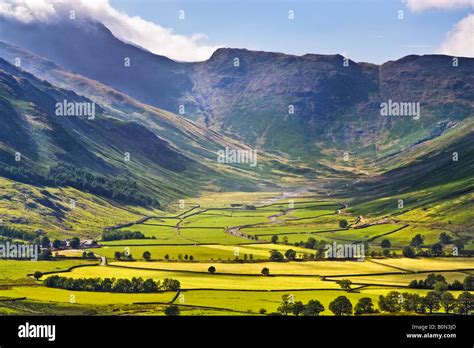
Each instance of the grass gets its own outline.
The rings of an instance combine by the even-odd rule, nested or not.
[[[125,267],[86,267],[78,268],[66,273],[60,274],[63,276],[77,278],[103,278],[107,277],[124,278],[142,277],[143,279],[152,278],[156,280],[162,280],[165,278],[172,278],[180,280],[182,289],[220,289],[261,290],[307,289],[330,288],[336,289],[340,286],[333,282],[326,282],[315,276],[300,276],[296,277],[286,276],[275,277],[259,275],[260,276],[204,274],[175,271],[161,271],[136,269]]]
[[[403,226],[402,225],[390,224],[381,224],[357,229],[353,228],[346,230],[334,232],[330,232],[318,234],[318,237],[322,238],[320,237],[331,239],[337,239],[349,241],[358,241],[362,242],[385,234],[395,230]],[[386,238],[390,239],[390,235],[385,236],[380,239],[384,239]]]
[[[342,218],[352,223],[356,220],[344,210],[341,214],[333,214],[341,206],[335,201],[319,201],[314,197],[273,199],[278,193],[240,193],[213,193],[185,202],[185,210],[172,205],[172,211],[165,213],[157,211],[109,209],[107,205],[94,217],[93,204],[82,206],[78,203],[80,211],[68,213],[77,215],[77,221],[66,219],[72,232],[77,230],[73,223],[86,221],[80,236],[97,235],[97,227],[101,221],[107,225],[138,220],[142,214],[167,217],[150,219],[144,223],[121,229],[141,232],[151,239],[102,242],[104,247],[90,250],[108,258],[108,266],[81,267],[59,275],[84,278],[94,277],[127,278],[138,277],[155,279],[174,278],[179,280],[183,288],[181,310],[183,315],[256,315],[261,307],[273,313],[280,304],[282,295],[292,293],[297,301],[320,300],[326,308],[322,315],[332,315],[328,309],[329,302],[340,295],[347,296],[354,305],[362,297],[371,297],[377,307],[378,296],[392,290],[425,294],[426,290],[396,288],[408,284],[411,280],[427,278],[425,273],[406,273],[412,271],[432,271],[444,275],[448,281],[464,279],[467,271],[460,273],[456,269],[474,269],[473,258],[425,258],[421,259],[389,258],[363,262],[343,261],[269,262],[270,251],[276,249],[283,253],[291,248],[296,251],[298,257],[316,251],[290,245],[295,242],[305,241],[310,237],[320,240],[356,242],[374,239],[370,247],[378,247],[382,239],[390,239],[393,248],[400,248],[408,244],[415,234],[425,235],[425,244],[429,245],[437,241],[441,232],[450,230],[442,219],[435,225],[430,223],[430,214],[437,213],[441,203],[424,210],[416,208],[397,216],[395,222],[375,225],[359,229],[340,230],[338,223]],[[81,260],[45,261],[37,262],[0,260],[0,283],[13,285],[0,288],[0,297],[28,297],[22,305],[0,305],[0,313],[9,315],[23,313],[38,305],[37,311],[52,311],[55,306],[64,306],[60,313],[89,310],[104,313],[124,314],[141,315],[163,315],[164,305],[133,305],[134,302],[169,302],[175,293],[138,294],[97,293],[46,288],[25,275],[37,271],[48,272],[65,270],[72,266],[93,263]],[[223,228],[248,224],[259,224],[240,230],[251,236],[258,235],[260,241],[270,239],[272,235],[278,235],[280,242],[286,236],[290,244],[257,243],[225,233]],[[343,278],[358,283],[374,284],[354,292],[343,292],[334,280]],[[114,261],[114,253],[128,250],[137,261],[123,262]],[[229,209],[235,202],[263,207],[252,210]],[[458,208],[452,227],[456,229],[458,221],[464,221]],[[177,218],[172,215],[182,213],[198,203],[200,207]],[[141,259],[145,251],[151,252],[153,261],[147,262]],[[295,207],[284,215],[269,219],[289,208],[290,199]],[[102,204],[101,200],[83,194],[83,199],[94,199],[94,204]],[[235,263],[236,256],[241,260],[251,258],[256,262]],[[261,276],[261,270],[265,267],[269,268],[270,276]],[[397,232],[390,233],[406,223],[411,225]],[[216,268],[216,274],[210,274],[207,269],[212,265]],[[184,261],[184,255],[193,256],[194,262]],[[68,189],[62,189],[62,193],[56,192],[57,197],[63,197]],[[70,294],[75,295],[76,304],[70,304]],[[226,210],[213,209],[190,215],[208,208],[226,208]],[[463,231],[449,232],[454,237]],[[170,256],[171,261],[164,261],[165,254]],[[0,202],[0,213],[5,205]],[[419,193],[420,199],[424,199],[424,193]],[[38,309],[43,304],[49,308]],[[464,204],[461,198],[457,206]],[[368,222],[375,220],[369,216]]]
[[[29,224],[21,224],[9,223],[10,226],[33,232],[39,229],[47,230],[49,238],[71,238],[75,236],[83,238],[97,238],[101,235],[103,227],[138,220],[145,214],[154,214],[158,212],[137,207],[117,206],[110,203],[106,200],[87,193],[82,192],[72,188],[63,188],[37,187],[25,184],[17,183],[8,179],[0,178],[1,196],[5,199],[0,199],[0,216],[20,216],[26,218]],[[70,207],[71,199],[76,202],[75,207]],[[47,206],[41,203],[47,201]],[[62,209],[54,208],[55,206]]]
[[[32,274],[36,271],[45,272],[56,272],[61,270],[65,270],[73,266],[93,264],[98,263],[93,261],[73,260],[49,261],[27,261],[5,260],[0,260],[0,282],[5,283],[11,280],[28,279],[27,274]]]
[[[113,265],[119,265],[132,268],[143,268],[182,271],[190,271],[208,273],[208,268],[213,265],[216,269],[216,273],[251,274],[260,275],[262,268],[267,267],[272,275],[280,275],[284,274],[299,275],[309,275],[334,276],[339,274],[356,273],[365,273],[369,274],[374,273],[393,272],[394,270],[390,267],[385,266],[370,262],[346,261],[308,261],[306,262],[270,262],[248,263],[244,264],[236,263],[214,263],[204,262],[194,263],[164,262],[113,262],[108,264]]]
[[[408,286],[411,281],[416,280],[423,280],[427,278],[427,274],[406,274],[367,276],[350,276],[329,278],[335,280],[348,279],[357,284],[391,285],[404,286]],[[467,275],[463,273],[459,272],[436,272],[436,274],[440,274],[444,276],[449,283],[451,283],[455,280],[462,282]]]
[[[390,266],[401,268],[412,271],[437,271],[446,270],[469,269],[474,269],[474,258],[464,258],[398,258],[377,260],[378,263]]]
[[[389,239],[393,247],[398,247],[400,248],[409,244],[412,239],[415,235],[420,234],[424,237],[424,245],[430,245],[439,242],[439,236],[443,231],[451,235],[449,231],[420,226],[410,226],[402,230],[398,231],[383,238]]]
[[[142,259],[142,256],[145,251],[149,251],[151,254],[153,259],[164,259],[167,254],[171,260],[178,260],[180,255],[192,255],[195,260],[231,260],[235,260],[234,249],[232,246],[223,246],[220,248],[209,245],[183,245],[178,248],[177,246],[138,246],[130,245],[128,250],[135,259]],[[113,259],[116,251],[124,252],[126,247],[110,247],[92,250],[102,256]],[[255,254],[254,259],[268,259],[270,253],[262,253],[261,251],[259,255]]]
[[[27,299],[40,301],[70,303],[72,294],[76,304],[102,305],[131,304],[134,302],[167,302],[171,300],[175,294],[171,292],[151,294],[129,294],[111,293],[93,292],[77,291],[49,288],[41,286],[25,286],[21,287],[16,287],[9,289],[0,289],[0,296],[12,298],[26,297]]]
[[[262,308],[269,313],[276,312],[281,303],[283,294],[293,294],[295,301],[301,301],[305,303],[312,299],[316,299],[320,301],[326,309],[320,315],[333,315],[329,310],[329,303],[339,296],[347,296],[354,306],[360,298],[365,297],[371,298],[376,308],[378,308],[377,303],[379,295],[384,289],[379,292],[375,291],[371,292],[362,291],[358,293],[351,292],[351,293],[336,289],[329,290],[297,291],[255,292],[250,291],[246,292],[193,290],[184,292],[184,304],[225,308],[256,313]]]

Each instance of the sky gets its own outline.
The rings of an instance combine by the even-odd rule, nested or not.
[[[474,0],[188,0],[184,1],[176,0],[0,0],[0,14],[16,18],[23,21],[48,21],[65,14],[65,9],[76,11],[78,16],[91,17],[102,22],[120,39],[135,43],[157,54],[184,61],[198,61],[207,59],[219,47],[245,48],[255,50],[273,51],[299,55],[310,53],[321,54],[341,54],[353,60],[377,63],[398,59],[409,54],[429,54],[438,53],[474,57]],[[295,17],[289,19],[291,10]]]

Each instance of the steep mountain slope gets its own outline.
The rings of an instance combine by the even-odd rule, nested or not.
[[[39,23],[22,24],[8,19],[0,18],[0,36],[2,40],[16,44],[81,75],[100,81],[144,102],[173,112],[178,110],[177,98],[181,95],[181,90],[191,89],[191,82],[188,75],[183,72],[187,65],[177,63],[165,57],[152,54],[139,48],[116,39],[108,29],[100,23],[87,20],[67,21],[55,21],[49,24]],[[129,59],[130,67],[126,67],[126,59]]]
[[[309,54],[301,57],[276,53],[256,52],[239,49],[219,49],[206,62],[180,63],[150,53],[116,39],[102,24],[91,21],[57,22],[46,24],[21,24],[3,19],[0,26],[0,39],[15,43],[68,69],[104,83],[148,104],[176,113],[182,105],[183,116],[200,122],[215,131],[222,132],[261,148],[280,151],[308,160],[331,159],[326,150],[335,149],[360,157],[372,157],[397,152],[402,148],[440,135],[448,128],[472,115],[474,90],[474,59],[459,58],[457,67],[453,65],[453,57],[435,55],[427,56],[409,56],[380,65],[352,62],[339,55],[327,56]],[[420,103],[420,119],[404,116],[380,116],[380,104],[391,100],[398,103]],[[123,59],[131,57],[131,65],[125,68]]]
[[[18,47],[4,42],[0,42],[0,57],[4,58],[13,64],[19,60],[21,68],[57,86],[69,89],[96,102],[109,114],[121,120],[132,121],[143,125],[171,144],[175,149],[203,165],[214,180],[210,187],[218,187],[229,190],[244,189],[244,190],[255,189],[257,183],[273,186],[280,181],[282,175],[304,174],[309,177],[319,173],[324,173],[330,170],[330,165],[325,166],[316,164],[312,164],[316,172],[309,168],[299,168],[295,162],[292,166],[284,165],[288,158],[280,153],[274,154],[259,150],[258,155],[258,170],[247,165],[228,165],[222,166],[216,163],[217,152],[226,148],[248,150],[252,150],[249,146],[241,142],[206,128],[187,119],[140,102],[125,94],[96,81],[71,72],[47,60]],[[202,175],[208,177],[207,173]]]
[[[57,116],[56,102],[65,100],[72,103],[92,102],[72,92],[56,88],[46,82],[40,81],[33,76],[20,70],[0,58],[0,159],[3,175],[26,180],[34,184],[48,184],[52,180],[60,180],[61,172],[65,169],[67,175],[77,174],[78,178],[86,174],[97,175],[90,178],[89,189],[93,186],[125,185],[122,189],[126,191],[132,189],[137,184],[136,190],[129,191],[131,203],[140,203],[131,197],[143,194],[157,201],[166,201],[195,191],[189,173],[200,170],[199,164],[181,154],[146,128],[135,123],[120,121],[110,117],[97,105],[95,119],[75,116]],[[59,171],[51,172],[51,168],[58,165],[66,166]],[[103,195],[118,198],[102,187],[106,191]],[[130,153],[130,162],[125,159],[126,153]],[[194,180],[199,183],[199,177],[195,175]],[[151,202],[145,199],[142,203]]]

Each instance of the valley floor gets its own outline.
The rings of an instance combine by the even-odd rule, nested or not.
[[[41,314],[82,315],[111,314],[162,315],[171,304],[178,305],[182,315],[258,315],[278,312],[284,295],[289,295],[293,301],[319,300],[325,309],[320,315],[332,315],[328,304],[339,296],[346,296],[354,306],[362,298],[370,298],[377,310],[379,297],[394,291],[424,296],[431,290],[408,288],[411,281],[424,279],[431,273],[442,275],[449,284],[456,280],[462,283],[467,276],[474,275],[474,259],[469,257],[451,257],[407,258],[402,256],[402,247],[408,245],[415,234],[425,235],[425,248],[437,241],[444,229],[397,219],[381,218],[369,219],[349,213],[347,203],[315,196],[303,190],[290,193],[228,193],[210,194],[175,205],[171,213],[152,216],[144,221],[117,229],[118,232],[140,231],[146,239],[119,240],[100,242],[100,247],[89,249],[101,262],[81,259],[82,251],[57,251],[54,261],[24,261],[0,260],[0,314]],[[47,287],[42,284],[51,274],[76,279],[81,278],[152,279],[159,282],[169,278],[180,280],[180,290],[151,293],[115,293],[69,290]],[[327,259],[318,246],[329,244],[348,246],[365,245],[364,254],[358,260],[351,257]],[[391,241],[390,253],[382,258],[380,245],[383,238]],[[350,289],[341,289],[340,280],[350,280]],[[44,274],[36,281],[32,276],[37,270]],[[284,258],[278,262],[269,259],[278,254]],[[461,294],[462,290],[452,290],[455,299]],[[348,226],[341,227],[341,220],[346,221]],[[262,274],[264,269],[268,270],[267,275]]]

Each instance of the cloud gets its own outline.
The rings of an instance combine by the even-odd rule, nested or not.
[[[474,14],[471,13],[455,24],[452,30],[447,33],[445,40],[441,44],[439,49],[440,53],[453,56],[474,57]],[[474,0],[402,0],[411,11],[418,12],[433,8],[443,10],[448,10],[456,8],[464,8],[462,7],[474,8]]]
[[[421,11],[433,8],[440,9],[450,9],[454,8],[474,6],[474,0],[403,0],[403,2],[410,10],[415,11]]]
[[[77,18],[91,18],[102,22],[118,38],[124,41],[134,43],[156,54],[164,55],[173,59],[185,61],[199,61],[208,59],[219,46],[206,45],[201,42],[207,38],[206,34],[199,33],[188,36],[175,33],[172,29],[166,28],[137,16],[132,17],[123,12],[118,11],[111,6],[108,0],[6,0],[0,0],[0,15],[18,20],[25,23],[38,22],[50,22],[69,17],[69,11],[74,10]]]
[[[464,18],[454,26],[454,29],[449,32],[445,40],[441,46],[441,52],[444,54],[455,56],[474,57],[474,14],[470,14]]]

